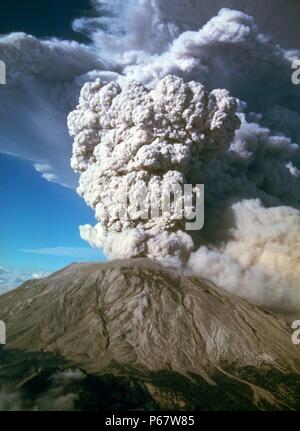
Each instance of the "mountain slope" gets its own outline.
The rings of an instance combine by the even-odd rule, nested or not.
[[[0,297],[0,317],[7,325],[8,344],[0,354],[5,355],[13,354],[54,356],[59,358],[56,371],[76,366],[84,376],[75,390],[77,399],[76,408],[100,408],[101,400],[95,401],[98,395],[89,388],[82,389],[83,382],[92,377],[101,385],[102,379],[112,379],[111,391],[123,382],[128,396],[135,399],[137,390],[143,394],[144,401],[139,408],[268,409],[300,409],[298,396],[300,385],[300,350],[292,344],[290,331],[285,322],[253,305],[222,290],[203,280],[183,276],[148,259],[136,259],[98,263],[74,264],[44,279],[27,282],[19,288]],[[24,380],[36,379],[44,369],[34,371],[31,378],[27,369],[21,374],[17,364],[11,374],[21,388]]]

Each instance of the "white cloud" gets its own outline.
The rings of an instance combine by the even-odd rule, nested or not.
[[[56,246],[58,247],[43,248],[29,249],[25,249],[19,250],[22,252],[41,255],[69,257],[81,260],[88,260],[95,259],[100,260],[101,256],[101,252],[98,249],[78,247],[70,247]]]
[[[28,272],[12,268],[6,268],[0,267],[0,294],[2,294],[21,285],[23,283],[28,280],[42,278],[47,276],[50,274],[47,272]]]

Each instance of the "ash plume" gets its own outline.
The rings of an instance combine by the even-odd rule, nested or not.
[[[96,46],[106,41],[109,49],[102,54],[115,53],[114,62],[122,73],[114,83],[96,82],[87,84],[83,87],[78,107],[69,117],[70,132],[74,139],[72,167],[81,173],[78,192],[95,211],[98,222],[95,227],[87,225],[80,227],[81,236],[94,246],[103,248],[110,258],[144,256],[171,261],[191,273],[205,277],[220,286],[254,302],[290,317],[300,310],[299,238],[300,228],[299,111],[297,107],[300,97],[299,88],[291,84],[291,64],[298,54],[298,50],[286,50],[273,43],[269,36],[261,33],[254,19],[250,16],[238,11],[223,9],[198,30],[183,31],[188,23],[169,21],[165,18],[159,1],[145,1],[129,6],[138,14],[152,17],[151,25],[160,21],[158,38],[161,42],[159,49],[149,36],[154,27],[147,27],[144,39],[138,38],[139,30],[135,25],[123,36],[96,31],[93,37]],[[138,189],[141,182],[154,187],[157,179],[205,185],[205,224],[203,229],[195,234],[184,230],[184,226],[173,221],[143,220],[123,223],[116,217],[111,197],[115,195],[118,184],[126,178],[130,180],[132,194],[139,200]],[[213,117],[221,119],[216,129]],[[126,6],[121,12],[126,15]]]
[[[103,247],[109,257],[136,257],[145,256],[155,258],[177,257],[184,260],[192,250],[193,240],[188,234],[183,232],[183,224],[174,219],[172,215],[142,220],[140,205],[141,200],[151,200],[150,193],[161,186],[170,190],[177,184],[182,186],[192,181],[196,185],[201,174],[201,166],[206,160],[214,157],[216,153],[228,147],[240,122],[236,114],[237,104],[234,98],[231,98],[226,90],[214,90],[209,94],[202,85],[196,82],[185,83],[179,77],[169,76],[157,83],[156,87],[150,91],[138,82],[114,83],[103,85],[100,80],[85,84],[82,90],[78,107],[69,116],[68,121],[70,133],[75,139],[73,148],[72,167],[81,174],[78,192],[95,211],[97,219],[101,222],[94,227],[87,225],[81,227],[81,237],[89,241],[91,245]],[[122,221],[118,213],[118,199],[114,199],[122,182],[128,185],[128,192],[131,197],[129,212],[133,217]],[[149,194],[144,195],[138,191],[147,189]]]

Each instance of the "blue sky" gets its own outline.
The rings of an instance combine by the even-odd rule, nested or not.
[[[47,181],[33,168],[29,161],[5,155],[0,155],[0,184],[1,206],[0,221],[2,229],[0,255],[0,267],[9,268],[32,272],[40,271],[49,272],[56,270],[74,261],[87,260],[100,260],[104,258],[100,251],[90,248],[85,242],[80,239],[78,225],[95,222],[93,213],[75,191]]]
[[[0,153],[0,191],[1,203],[0,220],[1,224],[0,251],[0,293],[10,288],[15,287],[27,279],[38,277],[57,270],[74,261],[95,261],[105,259],[101,251],[93,249],[80,238],[78,225],[88,223],[95,224],[93,213],[75,191],[45,180],[34,168],[31,161],[18,158]],[[34,0],[12,0],[1,6],[0,23],[0,33],[4,34],[15,31],[22,31],[38,37],[49,37],[53,36],[81,41],[85,41],[86,37],[79,33],[73,33],[71,25],[72,19],[92,12],[89,0],[60,0],[58,14],[57,6],[53,8],[53,0],[45,0],[39,3]],[[18,122],[14,125],[18,130]],[[17,144],[22,145],[22,141]]]
[[[0,33],[3,34],[21,31],[39,37],[52,36],[67,39],[73,39],[83,42],[89,40],[81,33],[77,33],[72,30],[71,21],[75,18],[87,15],[89,16],[93,15],[93,11],[90,0],[60,0],[55,2],[54,0],[43,0],[39,2],[36,0],[10,0],[1,4],[0,25]]]

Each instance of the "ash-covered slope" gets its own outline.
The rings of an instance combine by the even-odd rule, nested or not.
[[[99,263],[74,264],[44,279],[27,282],[19,288],[0,297],[0,317],[7,325],[8,344],[0,353],[3,365],[0,380],[7,380],[7,375],[21,388],[22,396],[28,396],[28,383],[30,394],[38,400],[41,395],[38,390],[46,391],[47,384],[53,385],[53,373],[79,369],[81,374],[71,384],[74,401],[72,408],[103,408],[102,391],[112,394],[121,384],[122,399],[112,399],[104,408],[113,408],[250,409],[279,409],[300,408],[299,392],[300,384],[300,350],[292,344],[290,331],[285,322],[253,305],[222,290],[203,280],[183,276],[147,258]],[[24,367],[24,357],[30,365]]]

